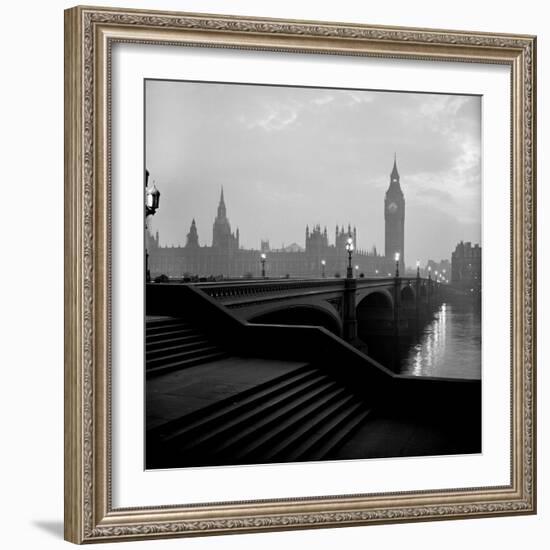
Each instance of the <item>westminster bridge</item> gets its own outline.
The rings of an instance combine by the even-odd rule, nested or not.
[[[386,278],[366,278],[286,280],[253,280],[224,283],[197,283],[196,287],[229,309],[237,317],[245,322],[290,325],[308,325],[321,326],[351,343],[360,340],[367,343],[373,339],[391,335],[408,335],[418,332],[426,319],[430,318],[432,310],[438,306],[444,293],[444,288],[433,280],[421,278],[390,277]]]
[[[161,288],[184,286],[209,297],[229,311],[232,316],[244,323],[278,325],[311,326],[322,327],[357,348],[390,367],[396,367],[397,359],[394,355],[400,339],[414,340],[440,303],[447,289],[434,280],[418,277],[283,279],[255,279],[211,282],[155,284],[149,285],[158,297]],[[158,314],[166,310],[149,300],[148,311],[155,307]]]

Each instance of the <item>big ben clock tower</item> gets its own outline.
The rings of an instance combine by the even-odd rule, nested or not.
[[[385,196],[385,206],[384,210],[385,218],[385,253],[386,259],[394,261],[395,254],[399,252],[399,264],[400,272],[404,273],[405,260],[404,253],[404,232],[405,202],[403,193],[400,186],[400,177],[398,172],[395,156],[393,167],[390,178],[390,184]]]

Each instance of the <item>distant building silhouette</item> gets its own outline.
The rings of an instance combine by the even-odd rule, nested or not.
[[[451,280],[451,263],[449,260],[445,259],[440,260],[439,262],[429,259],[426,264],[424,268],[421,270],[422,276],[427,277],[430,270],[427,268],[431,268],[431,277],[436,278],[436,271],[439,274],[443,274],[445,278],[449,281]]]
[[[473,246],[471,242],[465,242],[461,241],[456,247],[455,251],[452,254],[452,276],[451,281],[453,285],[465,289],[472,289],[475,293],[481,289],[481,259],[482,253],[481,248],[478,243]]]
[[[325,273],[327,277],[345,276],[347,260],[345,245],[350,236],[353,240],[354,246],[353,263],[357,277],[362,273],[366,276],[387,276],[395,272],[395,253],[400,252],[400,271],[404,275],[404,216],[405,202],[395,159],[384,204],[385,215],[386,255],[380,255],[374,245],[370,250],[358,248],[358,237],[356,227],[340,225],[336,226],[333,240],[331,245],[327,229],[318,224],[305,227],[305,248],[296,243],[273,250],[267,239],[261,239],[259,250],[240,248],[239,229],[232,233],[222,188],[216,216],[213,225],[211,246],[200,246],[198,229],[194,218],[186,237],[186,246],[160,246],[158,231],[154,237],[147,232],[146,236],[150,270],[153,277],[163,274],[170,277],[219,276],[228,277],[259,276],[261,271],[260,254],[266,253],[266,272],[268,277],[318,277]]]

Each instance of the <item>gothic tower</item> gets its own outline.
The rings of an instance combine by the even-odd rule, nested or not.
[[[218,248],[228,248],[231,240],[231,229],[229,221],[227,217],[226,208],[224,197],[223,188],[222,186],[220,199],[215,220],[213,226],[213,233],[212,246]]]
[[[405,208],[405,201],[403,193],[400,186],[400,177],[397,169],[396,156],[394,156],[394,163],[390,178],[390,185],[386,192],[384,205],[385,223],[385,255],[387,260],[394,260],[395,254],[399,252],[400,258],[400,272],[404,273],[405,260],[404,251],[404,230]]]
[[[198,234],[195,219],[193,218],[189,233],[187,235],[187,240],[186,247],[189,248],[198,248],[199,246]]]

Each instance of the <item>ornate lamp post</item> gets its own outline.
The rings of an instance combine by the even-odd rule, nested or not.
[[[419,321],[420,317],[420,289],[421,285],[420,274],[420,262],[418,259],[416,263],[415,300],[415,331],[418,338],[420,325]]]
[[[155,214],[159,206],[160,194],[154,182],[152,186],[148,185],[149,176],[149,172],[150,171],[146,170],[145,191],[145,221],[147,224],[147,217]],[[146,258],[146,282],[150,282],[151,279],[148,264],[148,258],[149,254],[146,248],[145,254]]]
[[[323,260],[321,260],[322,272],[322,278],[325,278],[325,272],[326,262],[323,258]]]
[[[396,252],[394,257],[396,264],[395,277],[398,278],[399,278],[399,265],[400,253],[398,252]]]
[[[350,279],[353,278],[352,257],[354,248],[353,241],[353,240],[350,234],[347,240],[345,247],[348,254],[347,279],[348,278]]]
[[[431,266],[428,266],[428,284],[427,293],[428,303],[428,307],[431,307],[432,295],[432,289],[431,270]]]
[[[262,278],[266,278],[265,266],[266,258],[266,254],[264,253],[262,253],[260,257],[261,265],[262,266],[261,270],[261,274]]]
[[[345,246],[348,256],[348,261],[346,278],[344,282],[343,320],[344,322],[344,339],[348,342],[354,342],[357,338],[356,300],[356,288],[357,282],[353,275],[352,259],[354,247],[354,242],[351,234],[349,234]]]
[[[150,215],[154,215],[159,207],[160,193],[156,187],[154,181],[152,186],[146,188],[146,206],[145,204],[146,212],[146,217]]]

